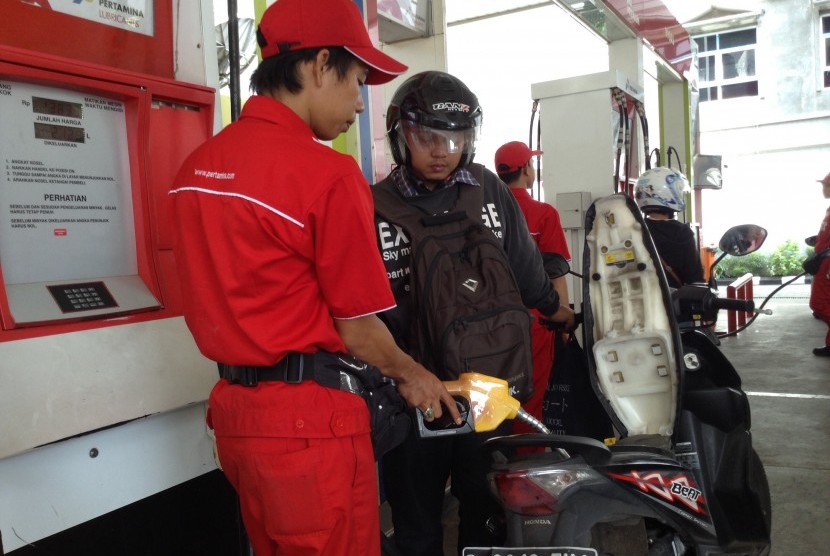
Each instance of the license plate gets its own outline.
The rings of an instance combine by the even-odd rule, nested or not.
[[[597,551],[592,548],[570,547],[468,547],[463,550],[462,556],[598,556]]]

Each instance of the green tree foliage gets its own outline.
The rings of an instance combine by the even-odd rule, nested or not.
[[[780,276],[792,276],[800,274],[803,270],[802,263],[812,252],[812,248],[802,248],[798,242],[788,239],[784,244],[780,245],[771,253],[756,252],[742,257],[727,256],[719,264],[715,274],[719,278],[738,278],[748,273],[761,277]]]
[[[769,256],[769,269],[772,276],[793,276],[798,274],[803,270],[801,265],[806,258],[806,255],[799,244],[792,240],[787,240],[783,245],[779,245]]]
[[[720,278],[738,278],[747,273],[751,273],[755,276],[770,276],[769,267],[769,256],[763,253],[756,252],[745,256],[740,257],[730,256],[725,257],[718,265],[716,275]]]

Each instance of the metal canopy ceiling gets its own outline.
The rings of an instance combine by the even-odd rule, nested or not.
[[[556,5],[571,15],[607,42],[629,38],[640,37],[680,73],[687,69],[691,55],[691,47],[689,35],[674,16],[667,3],[673,3],[677,0],[445,0],[447,25],[452,26],[545,6]]]
[[[635,33],[611,13],[609,17],[603,4],[597,0],[598,6],[591,0],[452,0],[445,0],[446,17],[448,26],[458,25],[475,21],[509,14],[541,7],[554,5],[560,7],[602,38],[609,42],[616,40],[636,37]]]

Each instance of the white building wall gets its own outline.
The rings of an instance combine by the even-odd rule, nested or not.
[[[816,233],[827,206],[816,181],[830,172],[830,89],[823,89],[820,68],[819,9],[813,0],[765,0],[740,3],[742,7],[763,10],[757,29],[756,70],[759,82],[759,96],[700,103],[701,153],[723,155],[723,189],[703,191],[703,217],[706,240],[713,242],[732,224],[752,222],[765,226],[771,232],[763,250],[769,251],[791,239],[803,245],[803,239]]]

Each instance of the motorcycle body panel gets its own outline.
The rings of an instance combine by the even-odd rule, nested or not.
[[[675,452],[677,460],[694,471],[703,489],[713,520],[717,525],[718,545],[737,551],[769,546],[771,530],[769,488],[761,462],[752,446],[750,406],[736,369],[705,335],[690,330],[682,335],[685,352],[695,354],[697,365],[686,369],[681,414],[675,438]]]
[[[662,523],[666,526],[681,530],[701,543],[717,544],[714,525],[710,519],[705,497],[693,472],[679,463],[670,454],[647,447],[626,446],[612,448],[612,457],[605,465],[593,466],[596,476],[568,487],[559,498],[558,511],[545,514],[525,515],[507,510],[506,515],[507,534],[510,546],[582,546],[600,548],[593,540],[596,524],[625,524],[636,518]],[[494,466],[494,473],[520,472],[524,469],[534,473],[544,472],[545,459],[537,457]],[[579,469],[588,465],[579,456],[568,460],[548,464],[560,469]]]

